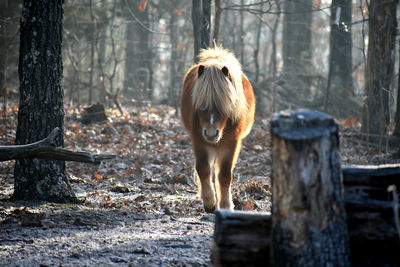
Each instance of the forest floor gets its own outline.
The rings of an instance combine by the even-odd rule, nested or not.
[[[72,150],[103,154],[116,154],[118,158],[96,165],[70,162],[66,164],[70,182],[81,204],[32,203],[7,201],[13,192],[13,161],[0,162],[0,231],[0,266],[189,266],[211,266],[210,253],[214,224],[214,215],[205,213],[198,195],[193,168],[194,159],[190,141],[173,109],[167,106],[154,106],[138,107],[133,103],[125,106],[127,114],[121,117],[116,110],[108,110],[109,120],[103,123],[84,125],[80,123],[81,112],[73,108],[66,108],[65,123],[65,147]],[[269,123],[269,115],[258,113],[251,134],[244,140],[241,153],[234,173],[233,194],[235,209],[262,212],[270,212],[270,185],[271,161]],[[381,153],[375,148],[368,151],[359,139],[359,123],[349,118],[339,122],[341,130],[341,156],[343,164],[380,164],[397,162],[390,157],[394,151],[389,148],[389,153]],[[0,145],[14,144],[18,106],[9,104],[8,110],[0,109]]]

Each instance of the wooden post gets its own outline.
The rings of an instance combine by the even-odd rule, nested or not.
[[[289,112],[282,112],[273,116],[271,120],[272,152],[273,161],[272,188],[272,260],[275,266],[350,266],[348,236],[341,178],[340,160],[338,152],[339,141],[338,136],[338,126],[331,117],[323,113],[303,109]]]

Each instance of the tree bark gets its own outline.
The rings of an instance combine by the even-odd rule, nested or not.
[[[369,7],[369,31],[368,56],[365,77],[365,82],[366,100],[363,111],[362,131],[366,133],[385,135],[389,131],[388,126],[390,121],[389,102],[392,81],[394,77],[394,52],[397,23],[396,18],[396,9],[397,1],[391,0],[371,0]]]
[[[20,86],[20,102],[18,114],[18,122],[16,136],[16,144],[20,145],[35,142],[46,137],[54,128],[58,127],[62,130],[55,138],[55,146],[63,147],[63,120],[64,116],[62,75],[63,67],[61,48],[62,44],[64,0],[35,1],[25,0],[21,17],[19,70]],[[14,175],[15,182],[13,198],[25,200],[41,200],[59,202],[77,202],[77,199],[69,184],[65,171],[65,161],[49,161],[34,159],[16,161]]]
[[[273,219],[272,234],[273,245],[272,250],[272,256],[275,266],[350,266],[347,226],[340,172],[340,160],[338,152],[339,141],[338,136],[338,126],[332,118],[325,114],[308,110],[299,110],[292,112],[282,112],[273,116],[271,122],[273,170],[272,183],[272,215]]]

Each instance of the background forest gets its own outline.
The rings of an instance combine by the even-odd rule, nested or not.
[[[45,138],[56,126],[62,128],[53,145],[73,150],[116,156],[97,165],[59,160],[17,159],[0,161],[0,264],[14,266],[88,265],[169,266],[209,266],[214,216],[205,214],[194,180],[193,157],[191,142],[180,121],[178,105],[184,76],[188,68],[195,63],[199,49],[215,44],[233,51],[254,88],[257,101],[257,111],[253,129],[245,140],[234,174],[232,193],[235,210],[271,212],[271,171],[272,162],[270,120],[272,113],[287,109],[308,108],[326,112],[336,119],[340,128],[341,164],[378,164],[399,162],[400,133],[399,54],[397,20],[398,0],[200,0],[70,0],[66,1],[0,0],[0,145],[24,144]],[[87,124],[82,120],[88,107],[97,103],[104,104],[108,119]],[[368,219],[377,218],[378,227],[367,227],[386,234],[380,216],[367,214]],[[378,195],[388,201],[387,191],[381,184],[383,192]],[[393,225],[389,225],[392,236],[398,236]],[[57,22],[48,27],[43,21]],[[367,194],[357,188],[356,192],[363,196]],[[50,64],[42,59],[56,59]],[[45,173],[54,168],[58,173]],[[398,255],[389,254],[387,261]],[[355,229],[362,225],[357,220]]]
[[[212,40],[235,52],[241,63],[246,74],[255,87],[258,109],[269,113],[289,108],[307,107],[322,110],[341,118],[356,118],[359,122],[366,94],[365,86],[368,40],[368,1],[322,0],[284,1],[277,0],[261,1],[216,1],[212,3],[210,30]],[[137,101],[141,103],[161,103],[177,106],[184,73],[194,61],[193,42],[192,1],[86,0],[82,1],[66,1],[65,6],[63,52],[65,104],[83,106],[103,101],[109,96],[118,94],[122,103]],[[21,11],[21,1],[3,1],[1,11],[0,57],[2,94],[18,94],[18,71],[19,23]],[[395,111],[395,91],[397,80],[393,65],[395,61],[394,39],[396,35],[396,21],[392,21],[391,67],[388,79],[389,88],[384,89],[388,94],[387,99],[392,119]],[[376,1],[389,6],[394,1]],[[393,4],[391,12],[395,14],[397,8]]]

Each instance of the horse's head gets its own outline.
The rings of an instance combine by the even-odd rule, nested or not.
[[[202,92],[202,94],[197,94],[196,97],[197,114],[200,124],[200,128],[203,138],[209,143],[216,143],[220,141],[223,135],[224,129],[229,118],[229,115],[234,104],[233,103],[232,97],[229,93],[233,90],[229,87],[232,87],[231,78],[228,70],[225,66],[221,67],[212,65],[206,67],[202,65],[199,65],[198,70],[198,77],[200,81],[197,85],[202,88],[195,88],[196,92]]]
[[[224,116],[219,112],[215,109],[211,110],[198,110],[198,116],[200,123],[200,128],[202,132],[202,135],[205,140],[210,143],[215,143],[219,142],[223,135],[223,132],[228,120],[228,117]]]

